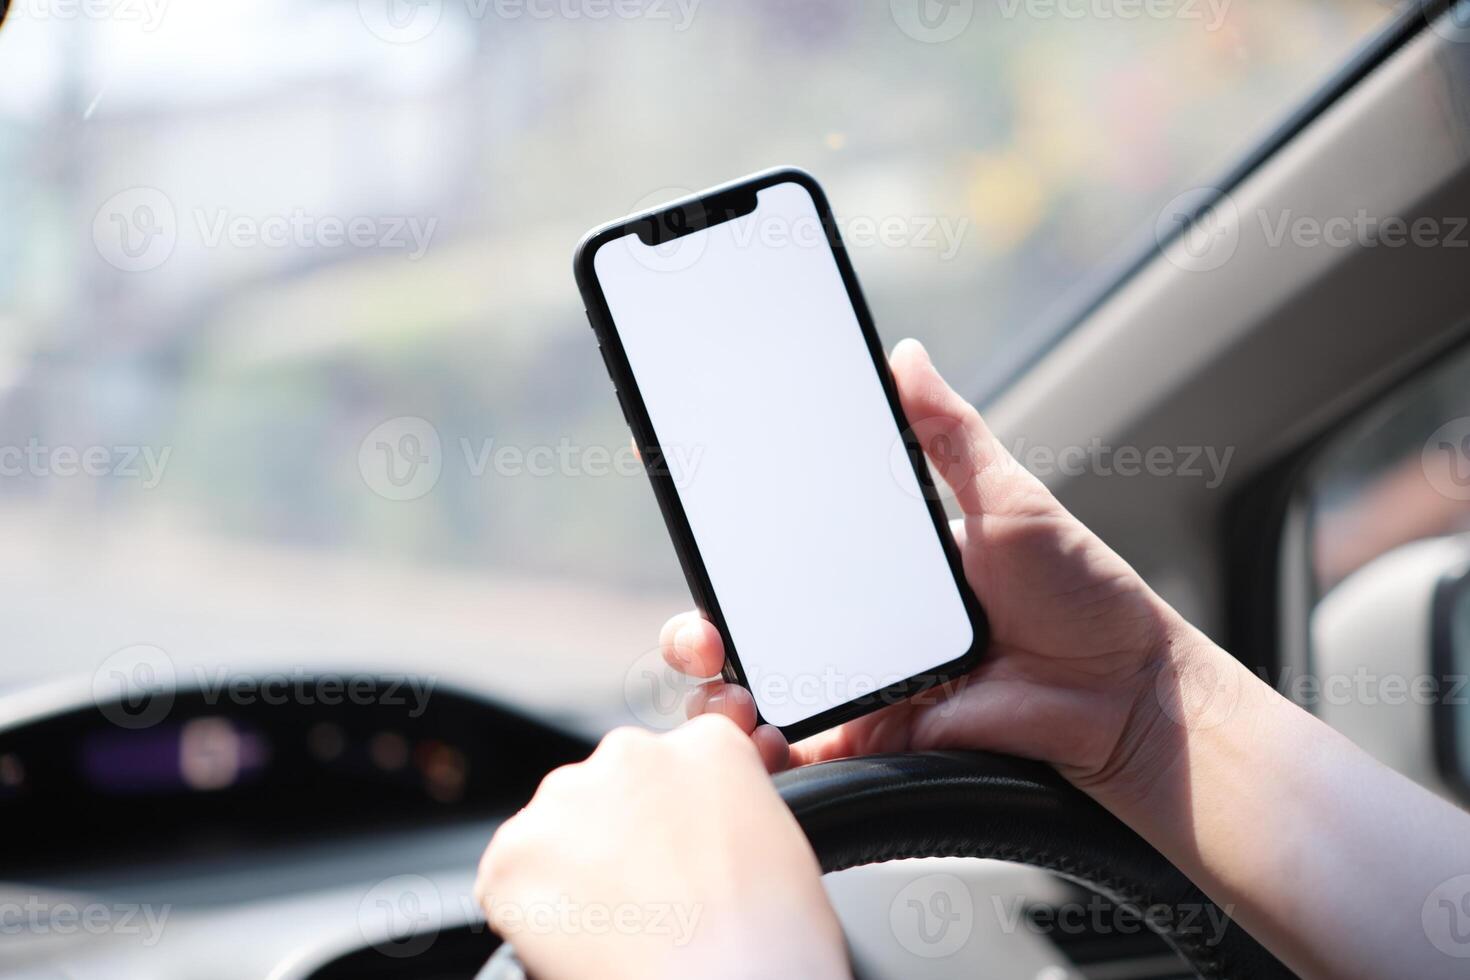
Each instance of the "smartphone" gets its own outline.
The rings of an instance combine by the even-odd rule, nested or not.
[[[598,228],[586,235],[574,255],[575,276],[614,388],[647,470],[696,605],[721,634],[727,656],[725,679],[751,690],[761,721],[777,726],[793,742],[973,670],[989,639],[984,613],[968,585],[924,456],[902,411],[889,366],[824,194],[814,177],[796,168],[763,172]]]

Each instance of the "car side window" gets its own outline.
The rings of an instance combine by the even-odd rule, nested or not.
[[[1306,508],[1310,572],[1307,669],[1303,677],[1278,679],[1278,686],[1388,764],[1441,792],[1470,801],[1470,686],[1466,682],[1470,640],[1470,492],[1470,349],[1446,356],[1380,400],[1330,439],[1311,465],[1301,496]]]

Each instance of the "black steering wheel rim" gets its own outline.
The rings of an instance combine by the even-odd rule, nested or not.
[[[900,859],[943,856],[999,859],[1045,869],[1099,894],[1123,908],[1137,913],[1205,980],[1290,978],[1295,975],[1227,916],[1159,852],[1101,806],[1043,764],[995,754],[970,752],[930,752],[871,756],[831,761],[788,771],[775,777],[776,787],[808,837],[824,873]],[[507,980],[525,975],[508,945],[500,948],[480,976],[484,980]],[[1172,910],[1208,910],[1206,914],[1149,916],[1144,912],[1162,907]],[[1202,924],[1227,922],[1223,931]]]
[[[777,775],[776,785],[810,840],[824,873],[905,858],[948,856],[998,859],[1045,869],[1078,884],[1139,915],[1153,908],[1207,913],[1144,916],[1144,920],[1204,979],[1291,977],[1295,975],[1231,919],[1153,847],[1097,803],[1044,764],[989,753],[933,752],[842,759]],[[1222,933],[1204,923],[1227,921]]]

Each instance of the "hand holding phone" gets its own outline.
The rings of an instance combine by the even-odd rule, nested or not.
[[[1178,737],[1177,666],[1212,645],[1157,596],[1126,562],[1068,512],[1041,482],[1015,461],[976,410],[944,381],[919,343],[907,339],[896,346],[889,361],[905,413],[963,515],[951,524],[968,582],[985,600],[992,640],[982,664],[965,677],[791,745],[776,727],[760,723],[750,693],[720,679],[703,684],[690,699],[689,714],[719,713],[750,734],[769,770],[873,753],[952,749],[986,750],[1044,760],[1085,790],[1128,797],[1157,773]],[[721,636],[697,610],[672,617],[660,631],[659,644],[669,665],[693,679],[721,674],[726,657]],[[1232,693],[1204,691],[1196,701],[1209,713]]]

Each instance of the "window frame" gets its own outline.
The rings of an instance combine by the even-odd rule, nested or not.
[[[1349,432],[1388,403],[1430,380],[1451,358],[1470,357],[1470,316],[1466,315],[1438,342],[1418,352],[1405,367],[1387,380],[1359,393],[1333,421],[1261,474],[1228,502],[1223,529],[1224,581],[1226,589],[1226,636],[1228,647],[1271,682],[1278,692],[1292,700],[1289,678],[1312,671],[1310,616],[1322,590],[1311,558],[1316,529],[1310,497],[1311,483],[1325,456]],[[1434,756],[1431,768],[1465,801],[1470,804],[1470,777],[1458,770],[1445,739],[1454,735],[1446,705],[1435,705],[1432,723]],[[1444,591],[1457,584],[1470,589],[1470,578],[1441,580],[1434,598],[1436,624],[1447,601],[1459,593]],[[1443,673],[1439,654],[1428,668],[1436,674]],[[1311,704],[1296,703],[1316,715]]]

